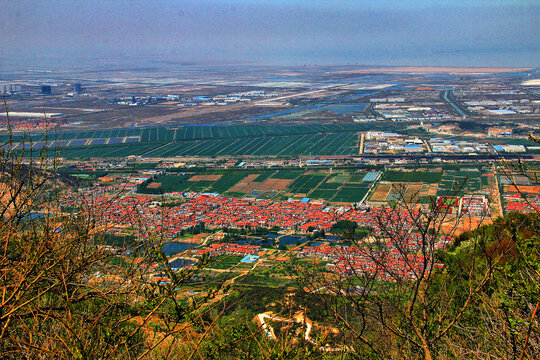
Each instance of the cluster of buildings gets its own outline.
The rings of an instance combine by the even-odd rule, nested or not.
[[[278,97],[278,94],[272,93],[267,93],[263,90],[257,91],[252,91],[241,92],[212,96],[195,96],[188,98],[177,98],[171,100],[180,100],[177,106],[185,107],[196,106],[224,106],[236,103],[244,103],[252,101],[254,99]]]
[[[419,236],[413,234],[406,237],[399,237],[399,242],[391,239],[382,247],[371,248],[352,246],[329,246],[325,245],[313,246],[306,246],[298,253],[298,257],[316,257],[331,262],[326,265],[327,270],[346,275],[357,274],[367,274],[389,282],[402,278],[418,277],[422,270],[432,266],[441,268],[443,264],[426,264],[425,259],[426,254],[422,254]],[[433,249],[444,249],[450,240],[444,237],[429,240],[434,240]]]
[[[62,122],[64,114],[60,113],[27,112],[13,112],[9,111],[9,123],[11,131],[43,130],[54,128]],[[7,115],[0,113],[0,130],[7,130],[8,121],[7,120]]]
[[[511,153],[522,152],[526,152],[527,148],[523,145],[508,144],[498,145],[492,145],[488,143],[484,143],[468,140],[451,140],[440,138],[433,138],[429,140],[433,153],[478,153],[507,152]]]
[[[460,197],[450,196],[442,196],[438,197],[437,202],[439,208],[443,213],[452,214],[458,214],[469,215],[477,217],[481,217],[486,216],[489,211],[489,205],[488,198],[484,195],[464,195]]]
[[[500,152],[513,152],[511,153],[520,152],[526,152],[527,150],[525,146],[523,145],[512,145],[506,144],[508,145],[494,145],[493,147],[495,151]]]
[[[130,96],[132,97],[118,98],[111,99],[106,101],[112,104],[132,106],[139,106],[153,104],[162,103],[171,100],[166,96]]]
[[[380,116],[378,117],[385,120],[400,121],[416,121],[420,122],[429,121],[439,121],[448,120],[453,117],[446,111],[439,110],[429,106],[412,106],[404,104],[406,98],[398,97],[390,97],[388,98],[374,98],[370,99],[370,103],[375,103],[373,110]]]
[[[169,207],[161,206],[154,198],[127,193],[120,196],[110,195],[125,185],[95,187],[67,194],[59,201],[62,207],[75,207],[85,204],[104,228],[111,232],[124,233],[130,229],[141,229],[140,237],[161,236],[167,239],[174,239],[183,230],[203,223],[208,228],[278,227],[283,230],[299,230],[305,232],[322,229],[331,234],[333,225],[343,220],[354,221],[359,227],[373,229],[366,240],[367,244],[385,238],[384,246],[375,252],[364,247],[339,245],[331,246],[326,245],[304,246],[297,253],[299,257],[317,257],[330,262],[326,269],[345,275],[359,272],[374,275],[383,280],[394,281],[400,277],[416,277],[426,266],[421,244],[423,240],[419,234],[410,231],[414,217],[419,215],[418,210],[408,211],[404,209],[376,208],[329,207],[325,205],[293,201],[250,200],[221,197],[207,194],[194,194],[182,204]],[[211,256],[228,255],[244,256],[247,262],[256,261],[263,250],[260,245],[229,243],[213,243],[203,248],[190,250],[193,257],[198,257],[207,254]],[[476,214],[485,209],[486,201],[484,196],[465,196],[461,198],[443,198],[439,203],[450,207],[461,207],[463,211]],[[444,249],[451,239],[442,235],[427,240],[433,242],[433,249]],[[436,267],[440,264],[427,264]]]
[[[388,221],[404,222],[408,213],[395,211],[388,215],[385,210],[377,208],[331,207],[319,202],[287,201],[280,201],[228,198],[221,197],[216,194],[190,194],[190,198],[181,204],[169,207],[162,206],[152,197],[129,194],[120,196],[112,194],[131,189],[145,179],[133,179],[126,183],[97,187],[81,190],[77,193],[67,193],[58,204],[64,208],[76,208],[82,204],[92,205],[90,210],[112,232],[122,232],[136,224],[142,225],[143,235],[158,234],[170,239],[177,237],[181,231],[203,223],[207,229],[234,228],[278,227],[283,230],[297,230],[305,233],[316,230],[328,230],[340,220],[352,221],[363,227],[376,228],[381,214]]]
[[[415,137],[410,137],[390,132],[380,132],[370,131],[365,134],[363,146],[363,153],[369,154],[390,153],[415,153],[424,152],[427,150],[424,141]]]
[[[526,98],[520,98],[522,99],[502,100],[475,100],[465,101],[464,103],[469,111],[489,115],[503,115],[526,114],[532,114],[540,112],[540,102],[532,101]]]
[[[20,84],[12,83],[0,83],[0,94],[14,94],[19,93],[22,91],[22,87]]]
[[[517,211],[518,212],[528,213],[539,212],[540,210],[540,195],[536,194],[507,193],[503,194],[504,202],[505,212]]]
[[[456,140],[446,139],[438,137],[425,140],[418,138],[390,132],[383,132],[371,131],[365,133],[363,144],[362,153],[366,154],[401,153],[424,153],[428,152],[435,153],[473,153],[518,152],[526,152],[527,148],[523,145],[506,144],[500,145],[492,145],[486,142],[480,142],[473,140]]]
[[[485,216],[489,210],[489,206],[487,197],[483,195],[463,195],[460,200],[460,213],[465,214],[469,214],[475,216]]]
[[[432,138],[429,140],[432,152],[437,153],[466,153],[491,152],[492,148],[490,144],[486,143],[480,143],[476,141],[466,140],[449,140],[441,138]]]

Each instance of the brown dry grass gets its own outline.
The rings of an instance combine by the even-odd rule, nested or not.
[[[462,233],[469,231],[475,230],[482,225],[487,225],[492,223],[492,219],[488,218],[464,217],[459,220],[459,223],[456,228],[454,235],[457,236]],[[443,233],[451,233],[455,226],[455,220],[450,220],[443,224],[441,228]]]

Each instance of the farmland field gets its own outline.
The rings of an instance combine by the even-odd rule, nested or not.
[[[155,193],[182,192],[189,191],[222,193],[233,187],[236,183],[240,182],[248,174],[234,173],[221,176],[215,180],[207,180],[207,179],[194,181],[192,175],[166,175],[158,177],[156,180],[140,190],[143,193]],[[159,187],[154,186],[155,183],[160,183]]]
[[[219,179],[220,180],[215,181],[210,188],[210,192],[220,193],[220,194],[226,191],[231,188],[237,183],[243,179],[247,174],[228,174],[223,176]]]
[[[414,171],[406,171],[388,170],[382,175],[381,181],[406,182],[414,182],[437,183],[441,181],[442,173],[443,172]]]
[[[343,170],[329,175],[321,171],[293,169],[252,169],[246,170],[230,169],[200,172],[179,173],[179,175],[163,175],[141,186],[140,192],[154,194],[189,191],[218,193],[226,196],[265,199],[285,199],[298,196],[324,200],[334,203],[342,203],[361,202],[373,186],[374,190],[369,198],[370,202],[384,203],[402,200],[415,203],[429,203],[439,196],[459,196],[465,193],[473,194],[494,185],[493,176],[477,170],[448,170],[438,173],[434,170],[428,171],[404,172],[397,170],[387,170],[384,174],[385,178],[404,179],[404,181],[375,181],[379,173],[375,172]],[[364,181],[367,174],[372,174],[373,181]],[[441,183],[431,182],[437,176],[441,177]],[[410,181],[422,178],[428,181]]]
[[[271,178],[282,179],[294,179],[303,174],[303,171],[299,170],[279,170],[276,174],[272,175]]]
[[[456,196],[456,194],[462,194],[467,193],[472,194],[480,191],[482,187],[481,174],[479,171],[445,171],[439,184],[439,189],[436,196]]]
[[[125,157],[131,155],[142,155],[154,149],[160,145],[150,143],[126,143],[122,144],[103,145],[95,146],[65,147],[67,148],[60,149],[60,156],[67,158],[76,158],[105,157]],[[50,149],[51,153],[55,149]]]
[[[332,200],[334,202],[357,202],[361,201],[368,192],[370,188],[370,185],[344,185],[341,189],[335,196]]]
[[[330,200],[335,196],[336,192],[335,190],[317,189],[312,192],[310,196],[311,198],[316,199]]]
[[[380,183],[377,187],[375,191],[371,196],[370,201],[386,201],[386,199],[392,187],[393,186],[389,183]]]
[[[316,189],[318,190],[320,189],[323,190],[337,190],[343,184],[339,183],[333,183],[328,181],[318,185],[320,186]]]
[[[265,171],[257,177],[254,181],[257,182],[261,182],[267,179],[272,175],[273,175],[275,171]]]
[[[312,175],[306,174],[308,175],[303,175],[296,179],[289,187],[292,192],[297,193],[306,194],[317,187],[317,185],[326,177],[323,175]]]
[[[355,172],[350,178],[348,182],[351,183],[362,183],[364,178],[367,173],[365,172]]]
[[[70,131],[58,132],[54,134],[54,138],[63,139],[83,139],[123,137],[132,136],[139,136],[143,142],[178,141],[191,140],[233,138],[267,136],[277,136],[322,133],[332,133],[365,131],[375,125],[357,124],[337,124],[331,125],[315,124],[313,125],[238,125],[192,126],[159,127],[147,128],[131,128],[96,130]],[[36,133],[32,135],[35,141],[39,141],[43,139],[44,133]],[[21,135],[15,134],[13,139],[17,142]],[[8,139],[6,135],[1,135],[0,140]],[[48,139],[53,139],[50,133]]]
[[[349,174],[345,173],[340,173],[334,175],[327,180],[327,183],[333,183],[342,184],[349,178]]]
[[[60,132],[49,138],[49,143],[54,140],[66,147],[61,155],[66,158],[111,157],[124,157],[130,155],[143,155],[149,157],[203,156],[235,156],[240,155],[263,156],[329,155],[350,155],[356,153],[358,137],[358,131],[366,130],[366,124],[345,124],[325,125],[318,124],[314,125],[249,125],[161,127],[138,129],[122,129],[69,132]],[[42,133],[33,135],[34,143],[42,142],[46,137]],[[22,136],[16,134],[14,141],[19,142]]]

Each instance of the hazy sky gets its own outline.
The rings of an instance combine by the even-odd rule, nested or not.
[[[39,60],[64,58],[64,62],[90,61],[94,58],[138,58],[142,61],[157,58],[181,61],[242,62],[291,65],[312,64],[362,64],[492,66],[540,66],[540,1],[516,0],[414,0],[341,1],[337,0],[197,0],[149,0],[145,1],[127,0],[104,1],[2,0],[0,11],[0,58],[7,59],[21,58],[39,65]]]

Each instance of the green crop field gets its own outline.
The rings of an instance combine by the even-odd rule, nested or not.
[[[399,126],[395,124],[335,124],[329,125],[315,124],[307,125],[245,125],[185,126],[142,128],[131,128],[96,130],[66,131],[46,134],[51,139],[84,139],[118,137],[135,136],[140,136],[142,142],[159,142],[182,141],[213,139],[238,138],[267,137],[273,136],[277,137],[289,135],[340,133],[355,133],[359,131],[374,130],[392,127],[397,129]],[[36,141],[42,141],[45,135],[43,132],[32,133],[32,138]],[[0,140],[8,139],[8,135],[0,135]],[[22,135],[14,134],[16,142]]]
[[[224,196],[232,198],[242,198],[245,194],[246,193],[236,192],[226,192],[222,195]]]
[[[339,183],[332,183],[327,181],[327,182],[322,183],[318,188],[318,189],[325,190],[337,190],[343,184]]]
[[[266,171],[260,174],[257,178],[252,181],[256,182],[262,182],[269,178],[275,171],[271,170],[270,171]]]
[[[212,261],[209,265],[210,268],[217,269],[228,269],[235,265],[239,263],[243,256],[233,255],[222,255],[212,259]]]
[[[318,190],[314,190],[310,195],[310,198],[317,199],[321,199],[330,201],[336,194],[336,190],[316,189]]]
[[[325,177],[324,175],[311,175],[303,175],[298,178],[292,183],[288,187],[292,192],[297,193],[302,193],[306,194],[310,191],[314,189]]]
[[[357,202],[361,201],[368,192],[370,188],[370,185],[344,185],[341,189],[335,196],[332,200],[334,202]]]
[[[212,192],[221,194],[225,192],[248,175],[245,173],[230,173],[222,174],[221,178],[215,181],[208,180],[196,181],[188,181],[194,174],[178,175],[166,175],[158,177],[154,182],[162,184],[159,188],[154,188],[146,186],[140,191],[143,193],[157,193],[180,192],[190,191],[203,192]]]
[[[184,191],[189,188],[189,181],[187,181],[192,175],[166,175],[158,177],[154,182],[158,182],[162,185],[158,188],[148,188],[148,186],[143,186],[138,190],[142,193],[150,193],[155,194],[171,192],[176,191]]]
[[[388,170],[383,175],[381,179],[382,181],[403,182],[416,182],[433,183],[437,183],[441,180],[442,176],[442,172],[415,171],[410,172],[406,171]]]
[[[481,184],[482,188],[488,187],[489,183],[489,177],[485,175],[481,176]]]
[[[303,171],[299,170],[279,170],[276,174],[272,175],[271,178],[276,179],[294,179],[303,174]]]
[[[129,143],[125,143],[123,144],[106,145],[92,146],[66,147],[59,150],[60,156],[67,158],[76,158],[105,157],[126,157],[130,155],[142,155],[159,146],[155,144]],[[51,156],[54,150],[50,149],[50,154]]]
[[[365,130],[365,124],[344,124],[340,125],[297,125],[291,126],[279,125],[189,126],[170,128],[161,127],[140,129],[119,129],[56,133],[48,139],[83,141],[78,147],[67,147],[62,155],[67,158],[112,157],[124,157],[130,155],[142,155],[150,157],[205,156],[234,156],[241,155],[264,156],[330,155],[347,155],[356,153],[357,143],[357,131]],[[45,135],[41,133],[32,135],[33,142],[43,141]],[[106,144],[85,145],[84,142],[90,143],[91,139],[99,139]],[[137,137],[137,142],[123,142],[125,137]],[[15,141],[21,137],[17,136]]]
[[[362,183],[362,181],[364,177],[367,173],[368,172],[357,172],[352,175],[348,181],[350,183]]]
[[[326,183],[333,183],[342,184],[349,178],[349,174],[347,173],[340,173],[334,175],[326,181],[328,182]]]
[[[247,174],[224,174],[221,178],[213,183],[209,190],[209,191],[221,194],[226,191],[232,187],[247,176]]]
[[[443,176],[439,184],[437,195],[440,196],[455,196],[467,193],[475,193],[481,190],[482,186],[481,173],[478,171],[446,171]]]

